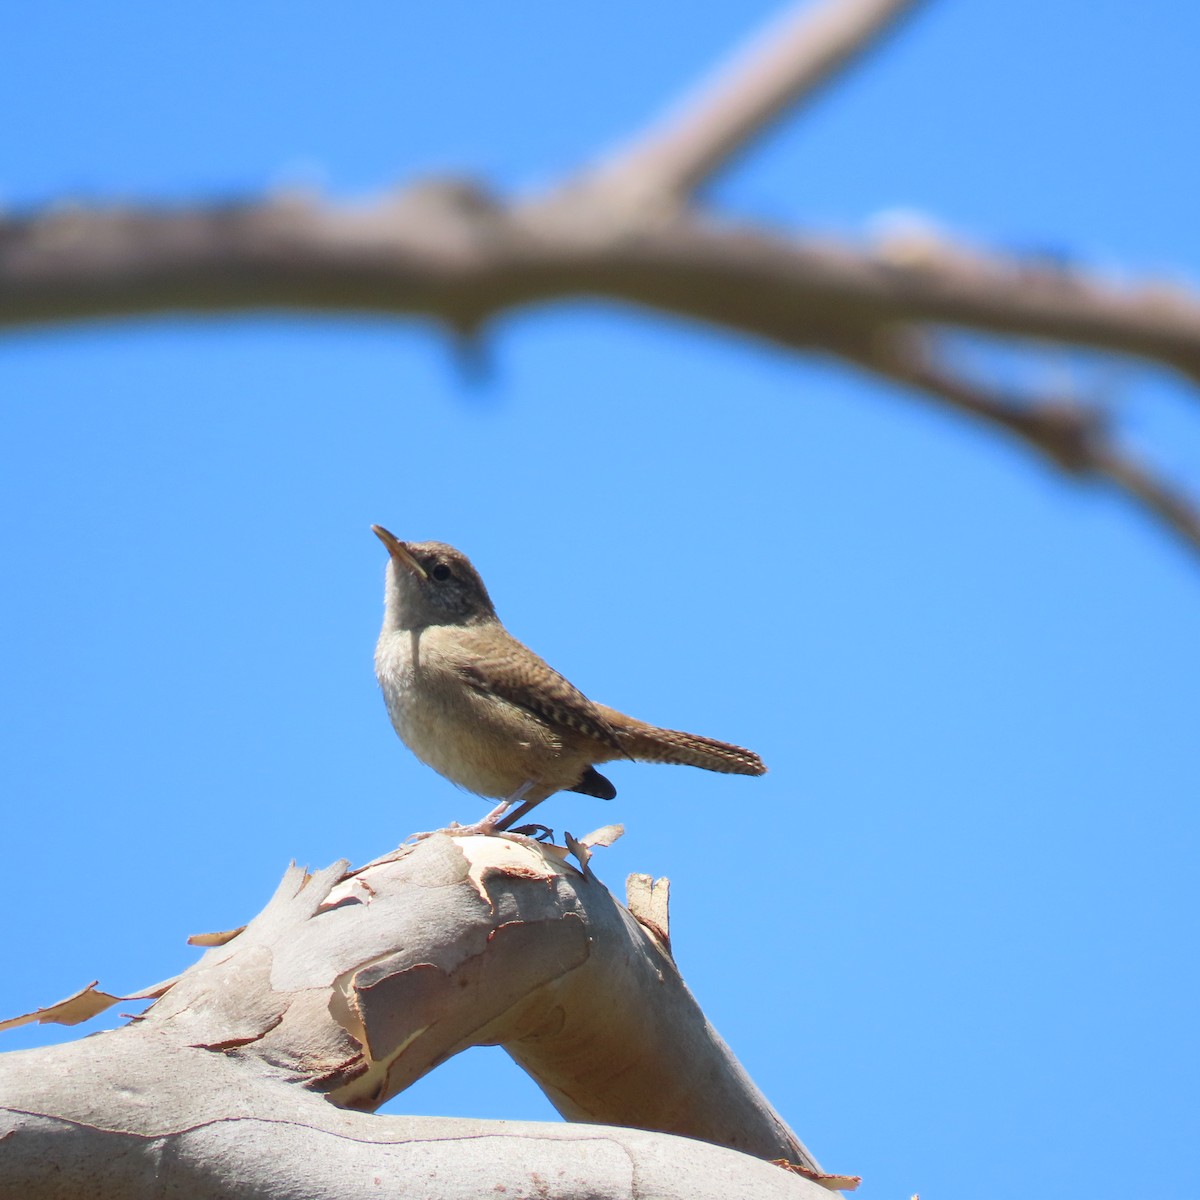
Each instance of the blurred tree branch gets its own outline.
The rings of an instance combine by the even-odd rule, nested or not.
[[[1122,287],[1075,267],[980,252],[927,232],[896,234],[860,246],[736,223],[698,204],[694,193],[786,110],[793,111],[915,6],[917,0],[822,0],[788,15],[664,122],[542,196],[504,201],[470,180],[429,180],[380,198],[372,207],[339,207],[301,196],[268,197],[257,203],[184,209],[59,207],[0,221],[0,324],[14,326],[155,313],[283,309],[427,316],[467,334],[505,309],[569,297],[599,297],[680,315],[800,351],[826,354],[1007,432],[1074,477],[1097,479],[1121,489],[1200,551],[1200,509],[1123,445],[1097,401],[1066,392],[1014,393],[968,377],[941,350],[946,332],[967,331],[1046,346],[1086,349],[1143,360],[1200,383],[1200,295],[1157,283]]]

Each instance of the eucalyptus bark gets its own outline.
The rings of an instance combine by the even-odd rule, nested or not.
[[[698,1008],[671,959],[663,909],[641,880],[633,891],[643,924],[594,878],[581,845],[576,867],[564,851],[515,837],[455,837],[438,834],[352,872],[341,862],[311,875],[291,867],[267,907],[241,931],[220,937],[188,971],[153,990],[159,997],[146,1013],[123,1028],[72,1043],[0,1055],[0,1196],[17,1198],[306,1197],[375,1195],[466,1196],[506,1189],[509,1196],[815,1196],[846,1180],[827,1176],[750,1080]],[[501,1045],[532,1076],[571,1126],[374,1115],[374,1109],[455,1053],[478,1044]],[[91,991],[45,1020],[102,1006]],[[809,1177],[769,1164],[785,1159]]]

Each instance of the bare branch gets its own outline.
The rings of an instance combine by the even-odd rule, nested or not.
[[[872,328],[931,323],[997,334],[1056,340],[1160,362],[1200,381],[1200,297],[1116,287],[1096,277],[947,249],[904,263],[863,248],[816,238],[788,237],[688,216],[639,230],[597,231],[586,205],[505,209],[475,193],[467,204],[459,187],[445,204],[440,188],[415,188],[368,210],[284,202],[171,212],[149,209],[81,210],[0,223],[0,326],[159,312],[299,309],[424,315],[467,329],[508,308],[558,298],[592,295],[687,316],[794,348],[815,349],[840,329],[857,338]]]
[[[916,0],[826,0],[793,12],[666,123],[569,185],[520,204],[504,204],[468,180],[422,182],[371,207],[337,208],[307,197],[176,211],[63,209],[0,222],[0,326],[179,311],[198,313],[280,309],[426,316],[466,334],[505,309],[566,297],[600,297],[691,318],[797,350],[825,352],[924,393],[1018,437],[1070,473],[1104,478],[1121,487],[1195,546],[1200,518],[1178,491],[1114,449],[1099,415],[1079,406],[1014,399],[963,378],[929,355],[920,337],[942,328],[1053,342],[1145,359],[1200,381],[1200,296],[1174,286],[1123,287],[1077,269],[989,255],[929,234],[888,239],[867,247],[731,224],[686,207],[687,194],[785,109],[809,94],[916,5]]]
[[[955,372],[936,356],[929,337],[907,331],[880,332],[860,345],[843,342],[841,356],[889,379],[931,394],[957,410],[1006,430],[1046,456],[1054,466],[1068,473],[1082,475],[1097,470],[1097,448],[1106,436],[1102,415],[1095,410],[1060,397],[1035,399],[1001,393]]]
[[[507,207],[467,184],[442,182],[415,186],[371,208],[348,209],[286,200],[180,211],[80,209],[0,222],[0,326],[175,311],[220,312],[273,309],[369,312],[425,316],[466,332],[506,309],[561,297],[600,297],[680,315],[798,350],[828,353],[928,394],[992,425],[1000,425],[1071,473],[1107,478],[1134,496],[1194,545],[1200,545],[1195,510],[1171,486],[1111,449],[1096,415],[1076,406],[1014,401],[948,371],[896,332],[954,328],[1082,346],[1157,362],[1200,382],[1200,298],[1178,289],[1120,287],[1077,271],[989,256],[942,242],[923,242],[919,254],[776,234],[686,214],[636,227],[596,224],[596,197],[563,193],[548,202]]]
[[[896,333],[878,336],[861,346],[844,345],[841,355],[892,381],[903,383],[938,398],[955,409],[1002,428],[1051,460],[1057,467],[1070,474],[1105,480],[1150,509],[1194,550],[1200,552],[1200,512],[1180,491],[1158,478],[1135,459],[1120,450],[1110,438],[1104,413],[1070,399],[1045,397],[1039,400],[1007,396],[955,373],[933,355],[927,339]]]
[[[806,98],[879,40],[919,0],[825,0],[797,5],[759,35],[746,49],[663,121],[600,164],[591,180],[596,187],[630,198],[679,204],[786,110]]]
[[[1101,449],[1096,452],[1097,463],[1096,473],[1109,479],[1143,504],[1196,550],[1200,550],[1200,512],[1188,496],[1168,482],[1160,479],[1136,459]]]
[[[205,1083],[223,1090],[226,1108],[199,1122],[184,1105],[173,1128],[160,1120],[152,1132],[115,1130],[106,1122],[77,1121],[0,1107],[0,1189],[12,1200],[128,1200],[171,1197],[204,1200],[370,1200],[386,1197],[446,1200],[491,1196],[553,1200],[744,1200],[830,1200],[826,1187],[778,1166],[696,1140],[612,1126],[374,1115],[342,1111],[285,1083],[255,1079],[226,1060],[216,1064],[220,1076]],[[193,1082],[203,1050],[170,1062],[154,1059],[132,1080],[129,1065],[80,1042],[41,1051],[29,1067],[58,1070],[65,1088],[73,1073],[89,1072],[80,1086],[115,1095],[138,1086],[153,1117],[167,1070],[181,1071]]]

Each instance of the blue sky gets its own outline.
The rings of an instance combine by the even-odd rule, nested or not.
[[[628,763],[611,767],[618,799],[557,798],[538,815],[577,834],[616,819],[629,831],[596,865],[615,892],[631,870],[672,878],[674,946],[690,987],[761,1087],[828,1169],[864,1175],[863,1198],[1009,1196],[1014,1175],[1063,1197],[1200,1196],[1198,979],[1197,567],[1177,545],[1118,497],[1054,477],[1024,452],[932,407],[818,361],[794,358],[668,319],[580,301],[507,315],[486,334],[487,378],[465,379],[442,332],[414,322],[278,317],[101,323],[0,338],[0,770],[10,902],[0,958],[0,1016],[53,1001],[89,981],[129,991],[187,966],[186,934],[236,925],[260,909],[287,863],[373,858],[411,832],[485,809],[415,762],[392,734],[371,672],[385,558],[368,525],[455,543],[473,556],[508,626],[595,698],[647,719],[753,746],[772,769],[759,781]],[[185,201],[308,185],[349,200],[433,171],[473,173],[504,192],[536,190],[625,139],[772,14],[768,3],[561,5],[358,5],[347,15],[314,4],[27,6],[12,14],[0,96],[0,201],[11,210],[59,199]],[[711,202],[742,217],[851,235],[886,211],[916,211],[981,244],[1066,256],[1096,271],[1200,283],[1195,157],[1200,11],[1191,5],[941,0],[717,181]],[[1027,379],[1067,370],[1110,395],[1131,440],[1200,492],[1197,396],[1163,374],[1046,352],[1031,360]],[[472,1051],[393,1103],[392,1111],[556,1119],[538,1090],[497,1051]],[[4,1034],[4,1049],[73,1036],[51,1027]]]

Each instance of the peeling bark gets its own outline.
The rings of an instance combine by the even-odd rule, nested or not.
[[[666,949],[663,883],[655,910],[661,933],[645,927],[584,868],[569,864],[564,851],[515,837],[456,837],[438,834],[352,872],[341,862],[310,875],[292,866],[265,909],[230,941],[212,947],[129,1026],[74,1043],[0,1055],[0,1196],[61,1197],[356,1196],[385,1185],[399,1195],[466,1196],[503,1188],[518,1196],[811,1196],[819,1186],[820,1168],[750,1080],[694,1002]],[[504,1046],[574,1126],[372,1116],[372,1110],[452,1055],[481,1043]],[[775,1158],[797,1164],[811,1179],[768,1165]]]

